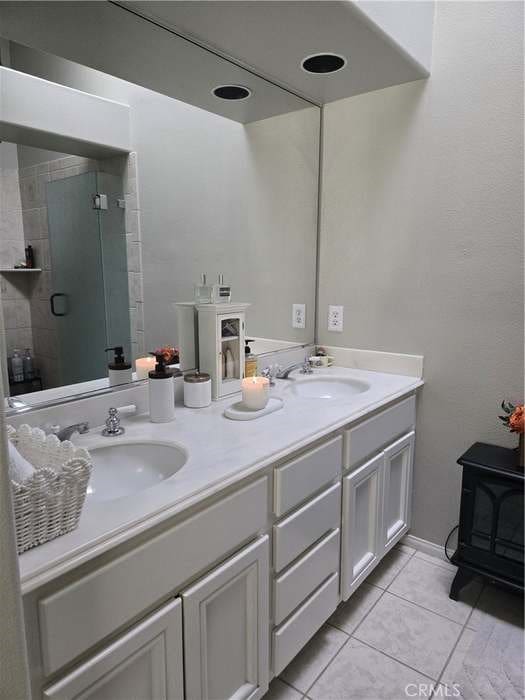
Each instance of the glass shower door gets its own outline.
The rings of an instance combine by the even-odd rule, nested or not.
[[[93,208],[93,196],[97,191],[97,173],[91,172],[47,183],[47,195],[51,273],[50,308],[56,322],[56,346],[61,384],[70,384],[107,376],[107,331],[101,238],[99,212]]]

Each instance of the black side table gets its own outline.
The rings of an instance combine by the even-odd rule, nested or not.
[[[451,587],[450,598],[457,600],[461,589],[477,574],[519,592],[524,590],[524,471],[518,465],[518,451],[484,443],[476,443],[457,460],[463,469],[458,547],[452,559],[458,570]]]

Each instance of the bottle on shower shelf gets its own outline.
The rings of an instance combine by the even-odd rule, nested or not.
[[[13,382],[24,382],[23,360],[18,349],[14,349],[13,354],[11,359],[11,363],[13,378]]]
[[[23,373],[25,381],[32,381],[34,377],[34,370],[33,361],[30,349],[26,348],[24,355],[22,359],[23,363]]]

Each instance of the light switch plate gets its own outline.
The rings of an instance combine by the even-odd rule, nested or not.
[[[306,307],[305,304],[293,304],[292,313],[292,328],[303,329],[305,328]]]
[[[341,305],[329,305],[328,310],[328,331],[339,332],[343,332],[344,318],[344,307]]]

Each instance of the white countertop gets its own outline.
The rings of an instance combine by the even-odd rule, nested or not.
[[[409,394],[422,385],[423,381],[417,377],[336,367],[314,370],[326,376],[358,379],[371,384],[368,391],[341,399],[304,399],[286,393],[283,409],[252,421],[232,421],[223,416],[224,408],[239,400],[239,395],[217,402],[204,409],[177,408],[175,421],[164,424],[152,424],[147,415],[126,417],[121,420],[127,431],[123,437],[103,438],[98,428],[86,435],[73,440],[76,444],[87,448],[129,440],[175,442],[187,450],[189,457],[185,465],[174,475],[151,488],[117,500],[94,503],[87,498],[78,527],[75,531],[28,551],[19,557],[22,592],[27,592],[176,514],[327,434],[394,400]],[[280,395],[291,382],[279,379],[272,393]]]

